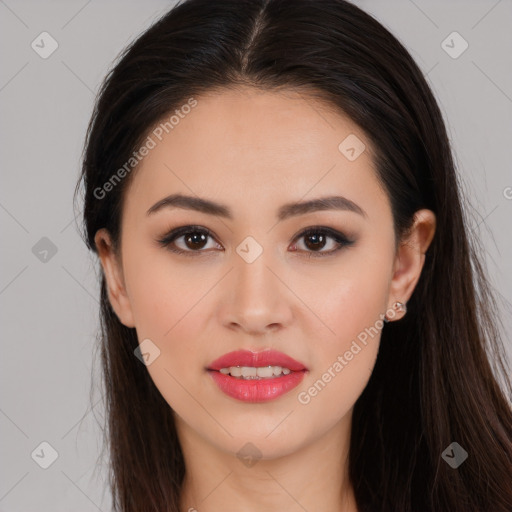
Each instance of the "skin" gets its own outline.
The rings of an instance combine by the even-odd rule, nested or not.
[[[353,406],[368,382],[378,352],[380,329],[368,342],[306,405],[298,400],[349,348],[363,330],[375,325],[397,300],[406,303],[417,284],[435,228],[435,216],[430,210],[418,210],[410,236],[396,250],[389,199],[377,181],[368,138],[349,118],[317,101],[293,92],[261,92],[247,87],[200,96],[196,107],[142,160],[126,192],[121,230],[120,254],[114,253],[108,231],[99,229],[95,240],[107,281],[111,304],[123,325],[136,328],[139,342],[149,337],[161,353],[146,369],[174,413],[187,468],[181,510],[216,511],[358,511],[346,473]],[[250,404],[228,397],[219,390],[205,369],[216,358],[235,349],[260,350],[274,347],[303,363],[309,370],[300,385],[279,398],[266,403]],[[277,222],[276,213],[281,204],[339,194],[360,205],[366,216],[350,211],[322,210]],[[146,211],[163,197],[177,192],[218,201],[233,209],[233,221],[194,211],[166,208],[147,216]],[[156,242],[173,228],[193,224],[210,229],[214,235],[203,244],[187,244],[184,236],[174,242],[180,249],[197,252],[190,256],[176,254]],[[316,247],[308,237],[295,238],[306,228],[317,225],[329,227],[355,239],[355,243],[325,257],[307,257],[315,251],[326,253],[338,245],[331,237]],[[349,161],[337,147],[351,133],[366,144],[366,149],[355,161]],[[264,252],[249,264],[235,250],[247,236],[253,236]],[[235,454],[249,442],[262,454],[255,464],[248,468]],[[399,321],[404,313],[397,312],[390,321]]]

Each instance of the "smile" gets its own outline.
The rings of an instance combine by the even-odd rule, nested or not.
[[[239,350],[225,354],[211,363],[207,370],[217,387],[226,395],[240,401],[256,403],[274,400],[288,392],[299,385],[308,370],[303,364],[284,353],[269,349],[257,352],[245,350]]]
[[[283,375],[288,375],[291,371],[290,369],[279,366],[253,367],[245,366],[234,366],[226,368],[222,368],[218,371],[225,375],[230,375],[233,377],[245,379],[266,379],[276,377]]]

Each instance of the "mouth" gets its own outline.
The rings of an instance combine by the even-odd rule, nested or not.
[[[256,352],[245,350],[238,350],[225,354],[211,363],[207,369],[219,371],[233,368],[266,369],[266,371],[262,373],[261,377],[269,377],[268,372],[269,367],[296,372],[307,370],[306,366],[291,357],[281,352],[270,349]],[[251,373],[246,376],[252,376],[257,375]],[[280,375],[281,371],[275,374]],[[289,372],[282,372],[286,374]]]
[[[225,375],[229,375],[235,378],[246,380],[267,379],[271,379],[290,374],[291,370],[285,367],[277,366],[254,367],[248,366],[232,366],[227,368],[221,368],[219,372]]]
[[[259,352],[253,352],[245,350],[241,350],[228,353],[211,363],[207,369],[213,380],[221,391],[227,395],[238,400],[248,402],[264,402],[277,398],[291,390],[299,384],[308,370],[304,365],[287,355],[274,350],[267,350]]]

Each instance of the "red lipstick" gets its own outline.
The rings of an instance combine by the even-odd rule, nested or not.
[[[240,350],[231,352],[224,355],[212,362],[208,367],[209,370],[217,370],[234,366],[260,367],[269,366],[279,366],[287,368],[293,371],[301,371],[306,369],[304,365],[284,353],[269,349],[264,351],[256,352],[245,350]]]
[[[302,380],[307,369],[304,365],[284,353],[273,350],[266,350],[258,352],[239,350],[225,354],[211,363],[207,369],[212,378],[222,392],[231,397],[242,401],[255,403],[264,402],[275,399],[296,387]],[[270,376],[261,377],[255,374],[255,370],[250,370],[251,376],[242,376],[240,367],[262,368],[267,375],[271,371],[269,367],[273,367],[274,373]],[[230,375],[226,369],[233,368],[237,376]],[[224,369],[222,374],[220,369]]]

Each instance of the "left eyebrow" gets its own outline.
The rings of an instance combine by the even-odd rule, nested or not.
[[[351,211],[367,218],[367,213],[358,205],[349,199],[342,196],[328,196],[306,201],[289,203],[281,206],[278,210],[277,215],[278,221],[282,221],[294,216],[298,216],[317,211],[326,210],[330,210]],[[164,208],[178,208],[198,211],[207,214],[233,220],[233,215],[231,209],[227,206],[207,199],[179,194],[172,194],[160,200],[147,210],[146,214],[150,215]]]

